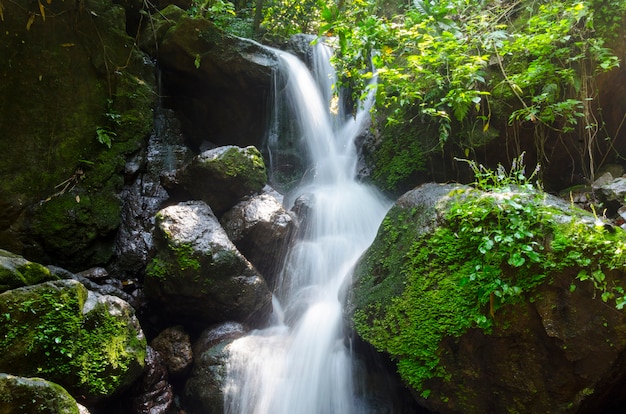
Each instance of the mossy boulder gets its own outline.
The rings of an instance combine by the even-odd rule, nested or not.
[[[0,293],[12,289],[58,279],[58,277],[52,274],[49,269],[38,263],[31,262],[16,254],[0,249]]]
[[[146,350],[146,340],[131,307],[121,299],[111,296],[99,295],[89,291],[79,282],[72,280],[60,280],[11,290],[0,294],[0,314],[3,320],[0,326],[0,371],[21,376],[38,376],[61,385],[74,396],[83,398],[88,401],[96,401],[110,396],[126,388],[142,374]]]
[[[0,410],[3,414],[18,413],[61,414],[79,414],[79,409],[76,400],[63,388],[57,384],[40,378],[26,378],[0,373]]]
[[[526,188],[483,191],[464,186],[428,184],[408,192],[399,199],[386,216],[372,245],[357,264],[347,306],[348,321],[360,337],[395,360],[399,374],[421,404],[436,412],[465,414],[493,412],[593,413],[606,408],[607,394],[618,400],[624,398],[625,375],[621,367],[626,361],[625,264],[626,233],[557,198]]]
[[[124,9],[109,0],[88,0],[82,3],[55,1],[40,5],[25,0],[18,0],[3,5],[3,42],[0,48],[0,138],[0,175],[11,178],[0,182],[0,247],[24,255],[32,260],[44,262],[61,253],[59,264],[75,270],[107,262],[111,248],[111,230],[117,223],[110,216],[119,217],[121,203],[115,197],[124,182],[124,166],[129,156],[144,147],[152,127],[152,108],[156,100],[153,65],[134,45],[133,37],[127,35]],[[90,206],[78,208],[89,210],[79,221],[72,214],[71,202]],[[56,233],[51,238],[49,233],[63,228],[78,236],[73,238],[66,234],[62,242]],[[87,254],[74,254],[86,246],[93,251]],[[108,219],[104,233],[102,223],[91,223]],[[68,243],[76,242],[67,252]],[[104,217],[100,215],[102,209],[107,211]]]
[[[202,152],[176,174],[176,178],[185,190],[189,192],[193,199],[205,201],[216,215],[220,216],[237,203],[245,196],[260,192],[267,182],[267,174],[263,158],[259,151],[253,146],[243,148],[235,146],[225,146]]]
[[[233,320],[252,323],[261,321],[271,309],[271,294],[264,279],[253,266],[236,248],[207,204],[202,201],[189,201],[164,208],[157,214],[155,242],[157,253],[146,269],[145,289],[146,295],[165,319],[173,323],[189,326],[201,327],[207,324]]]

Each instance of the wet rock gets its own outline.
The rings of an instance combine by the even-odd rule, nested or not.
[[[23,376],[38,376],[60,384],[72,394],[91,402],[99,401],[129,387],[141,375],[144,365],[146,341],[132,308],[125,302],[117,297],[100,295],[89,291],[76,280],[59,280],[12,290],[0,294],[0,311],[4,320],[0,327],[0,371]]]
[[[230,240],[207,204],[201,201],[190,201],[167,207],[157,214],[157,253],[146,271],[145,288],[146,296],[158,309],[165,319],[177,324],[202,324],[220,322],[227,320],[258,321],[263,320],[271,308],[271,294],[263,278],[236,248]]]
[[[124,164],[144,145],[152,127],[152,107],[155,101],[153,63],[134,46],[134,39],[126,33],[126,20],[123,8],[108,0],[89,0],[82,2],[52,2],[46,5],[46,12],[54,20],[43,21],[36,3],[18,0],[2,6],[5,19],[3,29],[8,35],[0,53],[0,72],[3,76],[0,98],[0,117],[12,121],[0,123],[0,136],[13,138],[0,140],[0,174],[10,178],[0,183],[0,247],[42,263],[54,263],[75,271],[107,263],[112,254],[112,244],[120,218],[121,203],[117,196],[123,184]]]
[[[229,237],[246,258],[251,261],[269,282],[280,264],[285,244],[289,239],[295,225],[294,217],[288,213],[274,196],[268,193],[253,196],[239,203],[222,216],[220,221]]]
[[[132,183],[122,194],[124,201],[121,216],[121,223],[116,237],[114,261],[110,268],[117,278],[132,278],[142,272],[154,250],[154,243],[153,236],[155,215],[170,196],[161,183],[162,177],[166,177],[174,171],[190,161],[193,155],[190,149],[185,146],[180,125],[171,110],[159,109],[155,115],[155,129],[149,140],[146,152],[140,162],[141,166],[137,175],[133,177]]]
[[[79,410],[79,407],[75,399],[64,389],[60,386],[52,382],[39,378],[29,378],[21,377],[0,373],[0,408],[3,413],[30,413],[53,414],[79,414],[85,412]]]
[[[225,385],[226,365],[228,356],[227,345],[246,334],[246,328],[239,323],[227,322],[218,326],[203,331],[200,337],[194,344],[194,353],[196,357],[191,375],[185,386],[184,393],[184,407],[191,414],[222,414],[224,410],[224,400],[223,389]]]
[[[134,387],[133,412],[137,414],[173,414],[177,412],[174,397],[173,389],[171,385],[168,381],[168,369],[163,357],[159,352],[148,346],[146,356],[146,366],[143,374],[141,378]]]
[[[151,341],[150,345],[163,356],[169,374],[176,377],[180,377],[187,373],[190,368],[193,361],[193,354],[189,335],[185,330],[183,326],[174,326],[164,330],[155,338]]]
[[[263,159],[258,150],[252,146],[244,148],[233,146],[225,146],[206,151],[197,156],[186,166],[176,173],[177,180],[184,189],[189,192],[193,199],[205,201],[216,215],[220,216],[244,197],[262,191],[267,181],[267,176]]]
[[[59,279],[45,267],[37,263],[31,262],[20,256],[4,250],[0,250],[0,293],[8,290],[52,280]]]

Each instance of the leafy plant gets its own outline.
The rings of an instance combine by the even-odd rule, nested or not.
[[[471,0],[447,0],[439,2],[416,0],[409,6],[390,11],[381,7],[379,2],[366,0],[324,7],[321,15],[325,22],[321,27],[321,34],[330,33],[338,38],[335,62],[344,83],[350,86],[358,96],[365,88],[368,80],[376,72],[378,79],[377,108],[389,123],[407,122],[407,114],[438,126],[440,145],[450,144],[465,149],[474,143],[466,140],[479,125],[487,138],[498,134],[488,134],[495,118],[508,120],[510,129],[533,128],[539,149],[553,135],[576,133],[583,137],[583,144],[571,152],[578,152],[591,179],[598,164],[593,155],[595,145],[602,136],[602,114],[592,104],[598,94],[592,79],[596,74],[611,70],[619,65],[619,58],[605,46],[609,33],[597,29],[607,23],[615,27],[626,15],[626,3],[612,0],[610,6],[598,1],[546,1],[530,3]],[[416,138],[406,137],[405,145]],[[606,12],[612,8],[613,16]]]

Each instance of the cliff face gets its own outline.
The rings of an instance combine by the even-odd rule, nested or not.
[[[156,91],[153,65],[134,45],[133,39],[125,32],[126,21],[124,9],[106,0],[80,3],[56,1],[41,3],[19,1],[3,4],[3,41],[0,50],[0,148],[0,173],[5,178],[0,185],[0,246],[38,260],[77,267],[106,262],[110,258],[113,236],[119,224],[121,203],[116,196],[124,182],[123,172],[127,158],[144,147],[152,127]]]

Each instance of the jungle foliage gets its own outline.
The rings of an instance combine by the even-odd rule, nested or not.
[[[610,152],[612,137],[605,131],[601,108],[597,102],[596,75],[616,68],[621,62],[608,46],[619,32],[626,15],[626,3],[620,0],[539,0],[535,1],[451,0],[416,0],[406,3],[384,0],[312,1],[270,0],[230,7],[228,0],[211,0],[199,8],[219,23],[227,16],[230,23],[221,25],[227,29],[238,16],[249,19],[251,30],[258,39],[277,39],[301,32],[314,32],[333,39],[337,52],[334,62],[344,85],[354,91],[355,99],[366,91],[372,77],[377,76],[377,118],[382,120],[383,142],[373,157],[378,184],[390,189],[424,167],[424,157],[447,146],[466,156],[474,149],[503,134],[499,128],[510,128],[514,138],[519,129],[532,130],[538,155],[543,156],[547,140],[578,133],[582,141],[578,148],[571,148],[573,156],[583,164],[587,178],[592,179],[602,160],[593,159],[599,141],[609,141]],[[251,16],[260,13],[259,30],[254,30]],[[416,128],[426,129],[427,133],[414,134]]]

